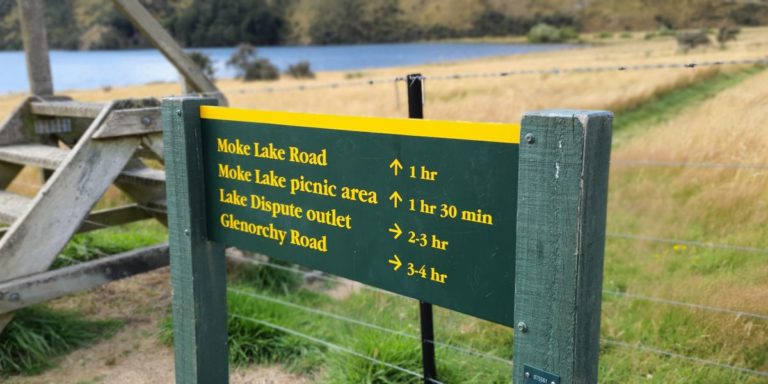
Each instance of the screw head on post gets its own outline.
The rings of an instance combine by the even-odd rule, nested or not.
[[[521,321],[517,325],[517,329],[522,333],[526,333],[528,330],[526,323]]]
[[[532,133],[527,133],[524,138],[526,142],[526,143],[530,144],[534,144],[535,142],[535,138]]]

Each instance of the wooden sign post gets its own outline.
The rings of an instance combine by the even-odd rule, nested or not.
[[[226,280],[225,258],[222,245],[207,240],[205,213],[206,200],[202,189],[203,176],[200,170],[203,166],[201,138],[200,109],[202,105],[216,105],[216,99],[185,98],[164,100],[162,107],[169,233],[172,284],[176,382],[180,384],[228,383]]]
[[[517,322],[514,343],[514,380],[527,384],[596,383],[597,377],[606,209],[612,114],[605,112],[573,111],[555,111],[528,112],[523,119],[519,166],[515,304],[514,315]]]
[[[369,118],[242,110],[214,106],[214,99],[174,98],[164,100],[165,142],[177,368],[178,383],[226,383],[226,318],[223,246],[234,246],[333,274],[519,329],[515,337],[515,379],[527,383],[582,383],[596,380],[604,227],[611,114],[598,112],[554,111],[527,114],[522,125]]]

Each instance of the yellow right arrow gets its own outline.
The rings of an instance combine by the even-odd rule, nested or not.
[[[402,263],[396,254],[395,256],[394,254],[394,259],[392,259],[388,260],[389,263],[395,266],[394,269],[394,271],[396,271],[401,267]]]
[[[400,228],[397,223],[394,223],[394,228],[392,228],[388,229],[389,232],[394,234],[394,239],[398,239],[401,234],[402,234],[402,230]]]

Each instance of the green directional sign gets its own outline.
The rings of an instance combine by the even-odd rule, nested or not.
[[[200,108],[208,237],[213,241],[269,255],[274,258],[317,269],[502,324],[513,325],[519,125],[443,122],[420,120],[367,118],[240,110],[206,105]]]

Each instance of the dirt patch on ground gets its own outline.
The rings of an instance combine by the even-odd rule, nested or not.
[[[167,315],[170,307],[171,295],[168,268],[110,284],[89,292],[57,300],[50,305],[55,308],[76,309],[94,319],[118,319],[125,325],[112,337],[63,357],[57,363],[56,367],[36,376],[8,378],[7,384],[95,384],[99,383],[120,384],[165,384],[174,382],[173,349],[158,342],[160,324]],[[231,374],[230,383],[259,384],[308,383],[308,379],[289,374],[277,366],[263,367],[236,368]]]

